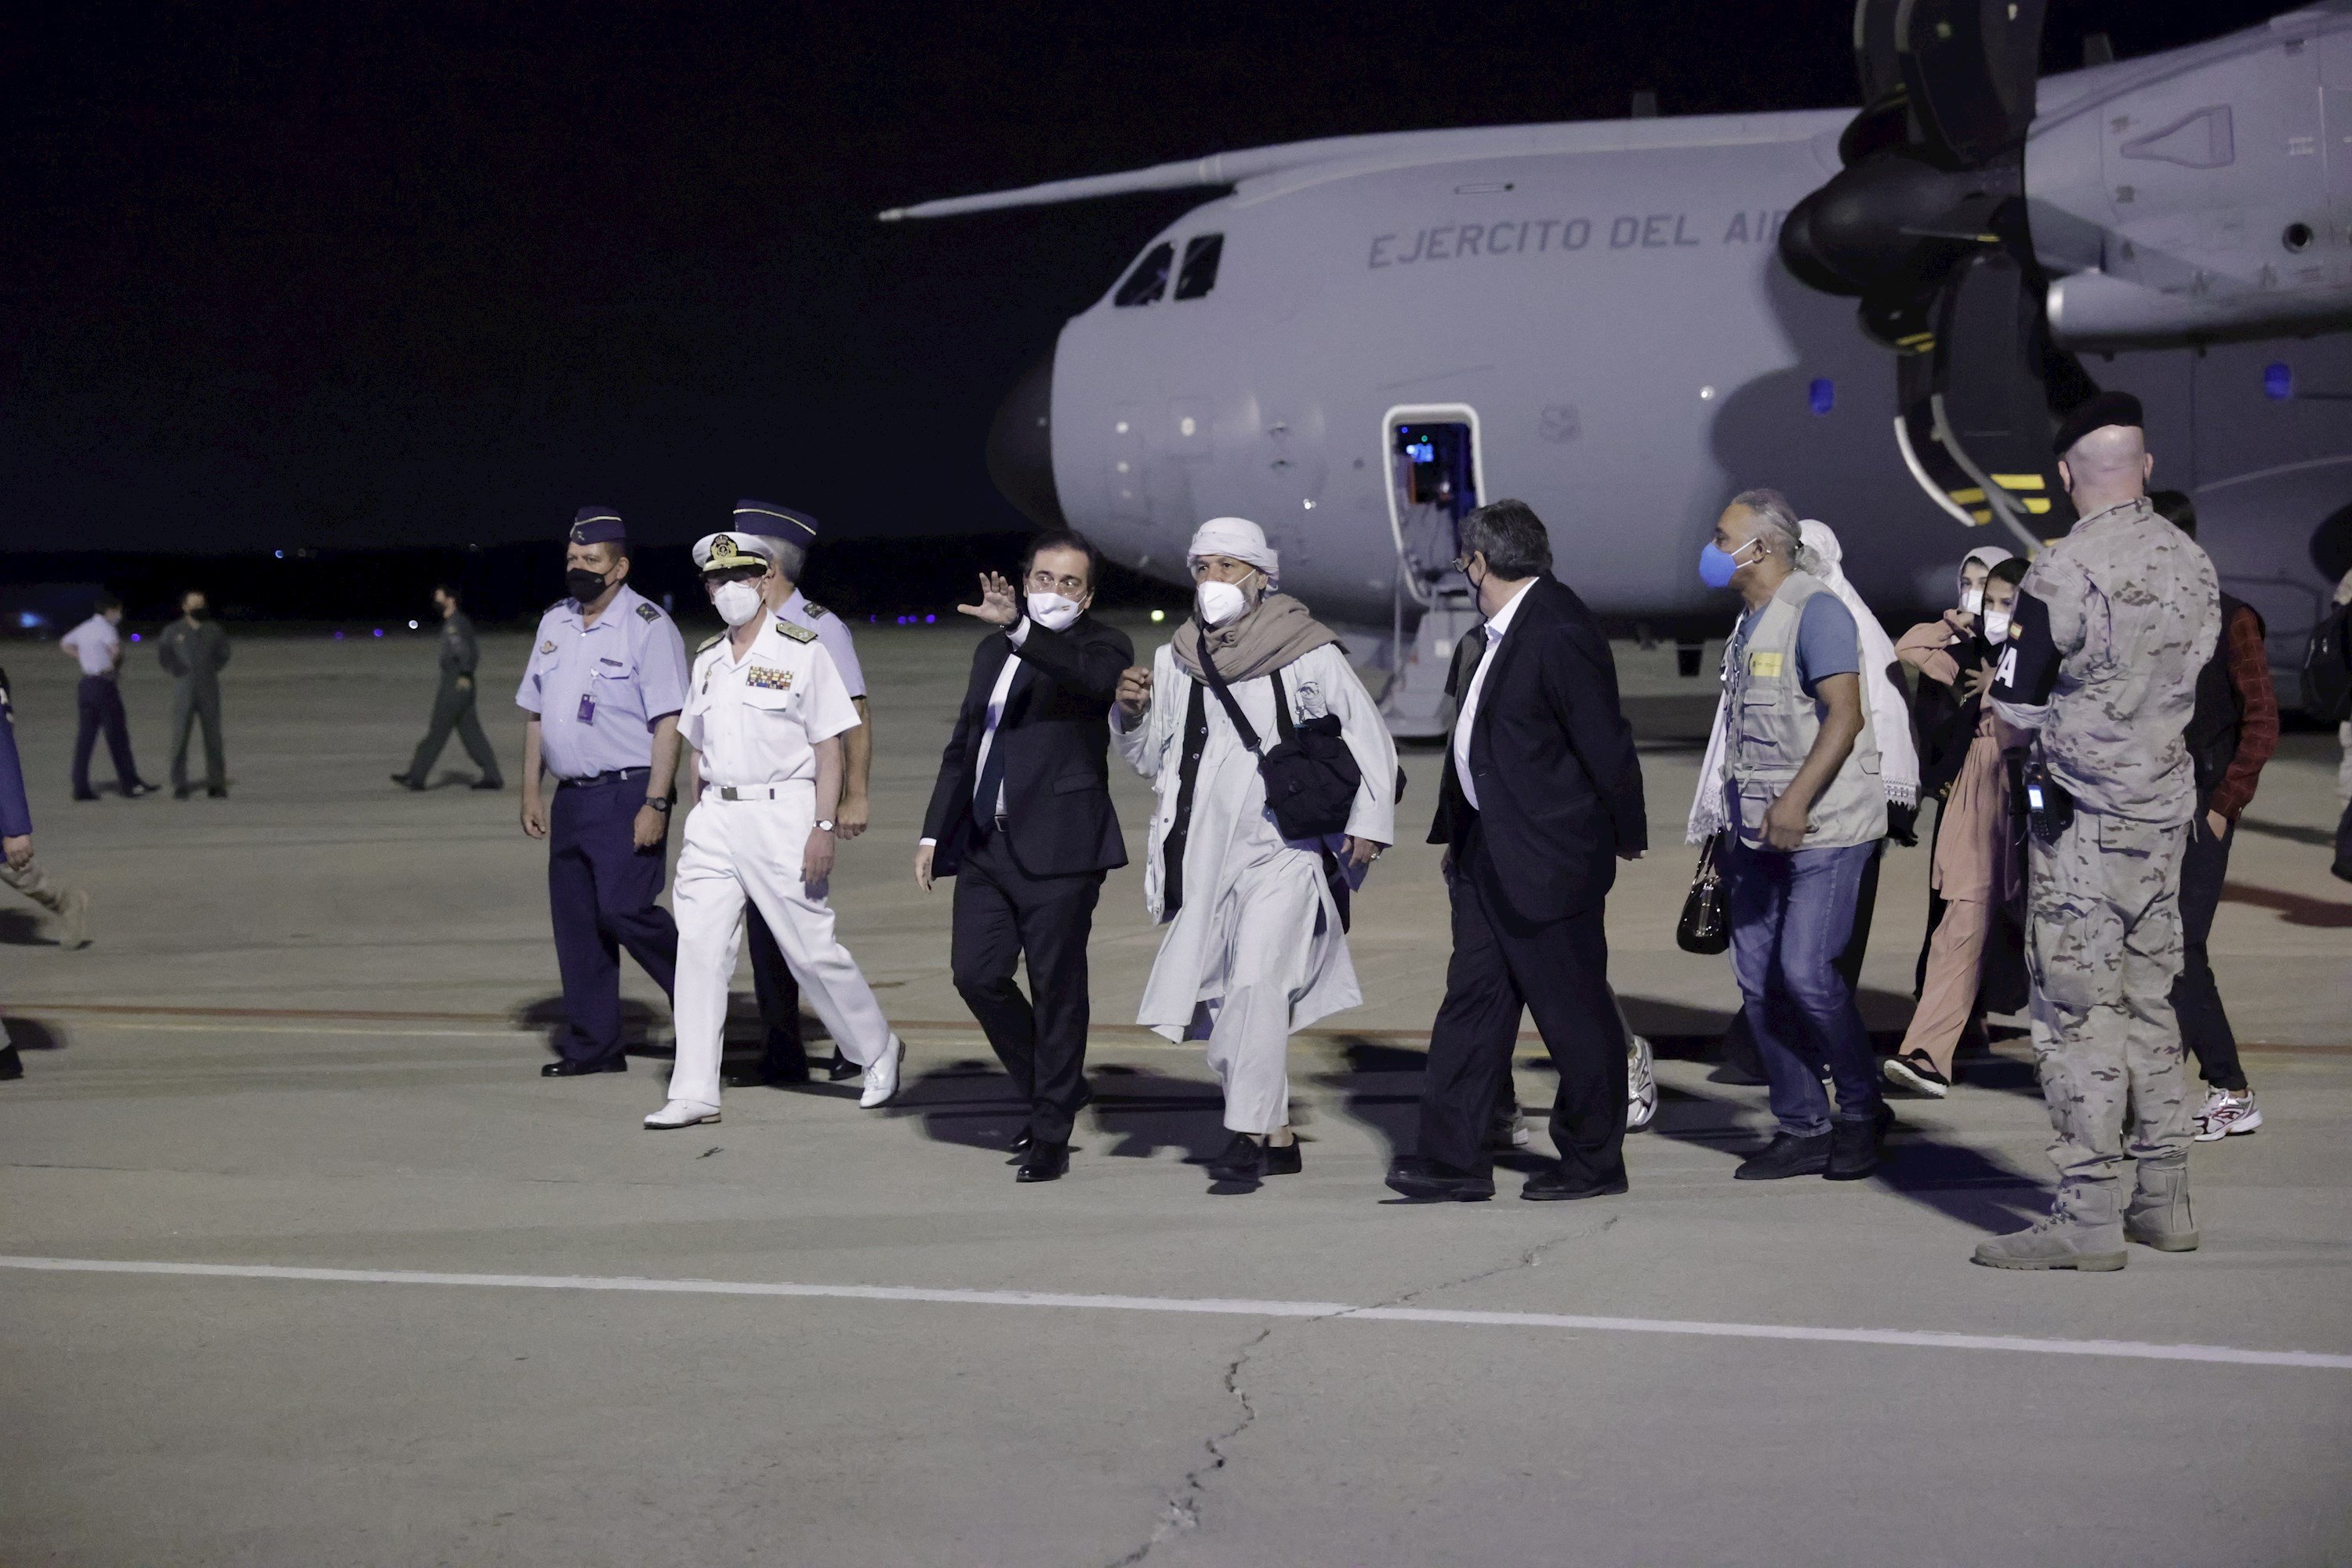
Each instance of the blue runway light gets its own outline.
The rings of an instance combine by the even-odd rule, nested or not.
[[[1817,378],[1811,381],[1809,391],[1809,405],[1811,413],[1817,416],[1829,415],[1835,406],[1835,392],[1833,380],[1827,378]]]
[[[281,549],[274,551],[275,558],[280,560],[284,559],[285,552]]]
[[[377,638],[381,638],[384,635],[382,627],[373,628],[373,636]]]
[[[2274,401],[2289,401],[2294,395],[2294,377],[2292,366],[2284,363],[2274,363],[2266,366],[2263,374],[2263,388],[2267,397]]]
[[[936,623],[937,617],[935,614],[927,614],[923,618],[924,624],[928,625]]]
[[[135,632],[131,635],[131,641],[137,644],[142,640],[142,634]]]

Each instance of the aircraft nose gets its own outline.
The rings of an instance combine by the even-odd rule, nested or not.
[[[1009,501],[1041,527],[1067,527],[1059,501],[1053,468],[1050,415],[1055,351],[1049,348],[1018,381],[994,415],[986,446],[986,465],[992,479]]]

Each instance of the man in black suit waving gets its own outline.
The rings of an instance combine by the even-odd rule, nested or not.
[[[1559,1074],[1559,1089],[1550,1125],[1560,1163],[1528,1181],[1521,1196],[1544,1201],[1623,1193],[1627,1039],[1608,984],[1603,907],[1618,858],[1635,859],[1647,846],[1643,785],[1630,727],[1621,713],[1613,660],[1596,620],[1574,592],[1550,576],[1551,554],[1545,525],[1523,501],[1499,500],[1462,519],[1460,568],[1478,595],[1486,649],[1461,700],[1429,841],[1445,845],[1454,943],[1444,999],[1433,1026],[1423,1097],[1418,1154],[1397,1161],[1388,1184],[1412,1199],[1484,1200],[1496,1190],[1483,1145],[1524,1008],[1531,1013]]]
[[[1066,1171],[1073,1119],[1087,1100],[1083,1058],[1090,1016],[1087,946],[1104,873],[1128,862],[1108,784],[1108,711],[1122,672],[1135,662],[1130,638],[1088,615],[1100,563],[1093,544],[1073,531],[1047,531],[1032,538],[1020,593],[995,573],[982,574],[981,603],[958,609],[1003,629],[984,638],[975,651],[968,690],[943,757],[916,858],[916,879],[928,891],[935,877],[957,876],[950,952],[953,980],[1031,1110],[1027,1128],[1015,1141],[1021,1183],[1054,1181]],[[1016,961],[1025,952],[1034,1001],[1013,981]]]

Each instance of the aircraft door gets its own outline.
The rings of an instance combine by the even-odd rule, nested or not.
[[[1455,706],[1444,689],[1455,647],[1479,619],[1468,585],[1452,565],[1459,552],[1458,522],[1480,503],[1484,474],[1477,415],[1466,405],[1402,406],[1390,410],[1383,421],[1383,449],[1391,478],[1389,505],[1398,570],[1389,662],[1393,674],[1381,702],[1391,733],[1404,739],[1433,739],[1449,731]],[[1409,605],[1418,610],[1409,641],[1406,628]]]

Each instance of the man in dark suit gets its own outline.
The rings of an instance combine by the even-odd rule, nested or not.
[[[1603,906],[1619,858],[1634,859],[1647,847],[1644,794],[1630,727],[1621,713],[1613,659],[1597,622],[1575,593],[1553,578],[1547,531],[1525,502],[1500,500],[1462,520],[1460,567],[1478,595],[1486,650],[1461,700],[1429,841],[1445,845],[1454,943],[1444,999],[1433,1026],[1423,1090],[1418,1154],[1397,1161],[1388,1184],[1414,1200],[1475,1202],[1495,1193],[1485,1141],[1524,1008],[1531,1013],[1559,1074],[1559,1089],[1550,1125],[1559,1164],[1528,1180],[1521,1196],[1544,1201],[1623,1193],[1627,1038],[1608,984]]]
[[[1022,595],[998,574],[982,574],[981,604],[958,608],[1004,630],[984,638],[975,651],[968,691],[944,753],[916,859],[917,880],[928,891],[935,877],[957,876],[951,944],[953,980],[1031,1110],[1026,1129],[1015,1141],[1021,1183],[1053,1181],[1066,1172],[1072,1121],[1089,1097],[1083,1068],[1089,1005],[1087,947],[1104,873],[1128,862],[1108,784],[1108,713],[1121,673],[1135,662],[1129,637],[1089,616],[1100,557],[1082,534],[1056,530],[1034,535],[1023,571]],[[1016,961],[1025,953],[1034,998],[1024,997],[1013,979]]]

